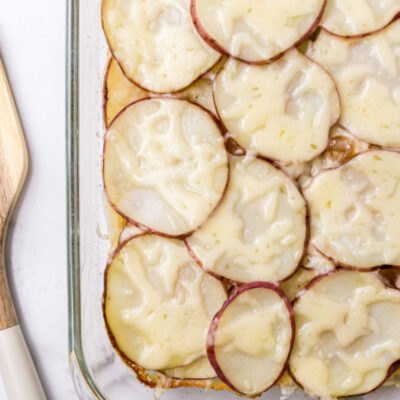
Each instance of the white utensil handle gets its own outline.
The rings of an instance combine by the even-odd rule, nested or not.
[[[19,325],[0,331],[0,371],[7,395],[9,400],[47,400],[43,390],[27,346]]]

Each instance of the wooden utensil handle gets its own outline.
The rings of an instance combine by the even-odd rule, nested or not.
[[[6,270],[4,262],[4,243],[2,243],[0,249],[0,331],[9,328],[16,326],[18,323],[18,321],[13,302],[11,296],[7,279]]]

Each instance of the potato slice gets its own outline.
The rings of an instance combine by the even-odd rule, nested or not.
[[[190,17],[189,0],[103,0],[102,9],[102,17],[103,29],[112,52],[127,77],[138,85],[145,89],[159,93],[166,93],[180,90],[188,86],[211,68],[219,60],[220,55],[201,40],[197,34]]]
[[[167,236],[180,237],[188,234],[206,220],[223,196],[228,180],[228,161],[223,138],[218,124],[212,115],[201,107],[184,100],[167,98],[154,98],[140,101],[129,106],[113,123],[106,134],[104,154],[104,179],[105,189],[111,203],[118,212],[131,222],[146,230],[155,231]]]
[[[398,49],[400,45],[400,19],[381,31],[363,38],[349,39],[341,38],[322,30],[316,41],[309,44],[307,53],[310,57],[324,66],[333,76],[337,84],[342,103],[342,114],[339,122],[354,135],[372,144],[389,147],[400,147],[400,67],[400,53]]]
[[[312,394],[321,398],[333,398],[365,394],[381,386],[393,372],[395,364],[400,358],[400,291],[385,286],[375,273],[364,273],[342,270],[317,278],[300,295],[294,303],[294,309],[296,321],[296,337],[289,364],[292,376],[303,389]]]
[[[250,66],[232,59],[227,61],[215,80],[214,89],[215,104],[220,117],[232,137],[243,147],[268,158],[286,162],[296,162],[309,161],[323,152],[328,145],[329,131],[332,125],[336,123],[340,115],[340,102],[335,83],[329,74],[322,68],[293,48],[279,60],[265,66]]]
[[[269,62],[278,57],[285,51],[306,39],[315,29],[318,25],[326,4],[326,0],[313,0],[292,2],[292,0],[253,0],[249,1],[237,0],[191,0],[191,10],[193,22],[202,38],[212,47],[223,54],[233,57],[245,62],[259,64]]]
[[[221,380],[234,390],[245,395],[255,395],[265,391],[275,384],[284,373],[286,365],[294,340],[294,317],[292,308],[289,301],[278,287],[270,283],[264,282],[254,282],[240,287],[228,300],[214,318],[211,324],[207,339],[207,351],[209,359]]]
[[[400,1],[398,0],[332,0],[328,0],[326,8],[321,23],[324,28],[337,35],[344,36],[353,36],[364,35],[378,30],[384,27],[392,21],[400,12]]]
[[[145,235],[131,240],[114,256],[106,271],[105,302],[104,307],[106,323],[117,350],[132,362],[144,368],[154,370],[167,369],[185,366],[206,355],[206,337],[208,328],[212,318],[226,299],[226,291],[221,283],[202,271],[192,260],[182,241],[163,238],[153,235]]]
[[[229,280],[240,282],[264,281],[277,282],[287,278],[296,271],[302,259],[308,234],[306,204],[295,183],[281,171],[268,162],[248,156],[244,157],[231,156],[231,176],[226,195],[210,219],[185,240],[193,256],[206,271]]]
[[[341,167],[323,172],[316,176],[304,192],[310,208],[311,230],[311,243],[337,264],[347,267],[362,269],[373,269],[385,264],[400,266],[400,153],[391,151],[375,150],[357,156]]]

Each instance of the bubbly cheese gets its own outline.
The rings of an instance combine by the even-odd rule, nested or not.
[[[257,394],[267,389],[275,382],[282,372],[290,351],[293,332],[292,324],[287,306],[279,295],[274,290],[262,288],[256,288],[243,292],[232,300],[221,316],[215,333],[214,346],[214,352],[216,361],[228,381],[240,392],[246,394]]]
[[[400,19],[379,32],[362,38],[352,39],[340,38],[325,31],[321,31],[316,41],[309,45],[307,53],[310,57],[324,66],[333,76],[337,84],[342,103],[342,111],[340,123],[353,134],[370,143],[383,146],[400,147],[400,54],[399,50],[400,42]]]
[[[306,212],[305,201],[294,183],[282,172],[267,162],[247,156],[243,157],[232,156],[230,164],[231,177],[226,195],[212,217],[189,237],[187,241],[193,253],[200,261],[204,269],[229,279],[240,282],[263,281],[277,282],[293,274],[302,258],[306,234]]]
[[[342,167],[323,172],[316,177],[304,192],[310,208],[311,226],[311,242],[321,251],[328,256],[343,264],[366,269],[386,264],[400,265],[400,153],[381,150],[367,152],[356,157]]]
[[[335,34],[343,36],[350,36],[363,35],[380,29],[387,25],[400,11],[400,0],[328,0],[326,8],[321,23],[324,28]]]
[[[251,62],[268,61],[291,47],[315,29],[325,4],[325,0],[318,0],[298,1],[294,4],[292,0],[280,0],[279,2],[270,0],[195,0],[195,19],[205,31],[206,40],[214,40],[224,52],[241,59]]]
[[[216,376],[215,372],[209,361],[207,357],[203,356],[189,364],[190,365],[170,369],[163,371],[166,376],[178,379],[192,380],[193,379],[210,379]]]
[[[142,87],[152,91],[162,93],[176,91],[186,87],[208,70],[218,61],[220,55],[201,40],[196,31],[191,20],[189,6],[190,0],[104,0],[102,6],[102,16],[103,26],[110,48],[127,76]]]
[[[164,98],[144,100],[130,106],[116,119],[107,132],[104,157],[104,179],[106,191],[111,202],[128,218],[156,231],[175,236],[188,233],[204,222],[220,200],[224,192],[228,177],[228,162],[223,138],[219,128],[208,112],[193,104],[182,100]]]
[[[368,392],[379,386],[387,377],[389,367],[400,358],[400,291],[385,287],[375,273],[364,273],[342,270],[323,278],[304,292],[294,306],[296,321],[296,337],[290,360],[290,368],[296,379],[309,393],[326,398],[333,398],[360,394]]]
[[[226,293],[221,283],[202,271],[193,261],[181,241],[163,238],[152,235],[146,235],[134,239],[124,246],[111,262],[106,275],[105,315],[110,330],[115,339],[118,349],[133,362],[145,368],[154,370],[175,368],[188,365],[206,354],[206,337],[211,319],[226,299]]]
[[[329,129],[338,120],[340,113],[340,103],[335,84],[330,75],[322,68],[303,55],[297,49],[292,49],[279,60],[265,66],[250,66],[232,59],[228,61],[217,76],[214,87],[216,107],[224,124],[234,139],[243,147],[269,158],[285,162],[309,161],[323,152],[328,145]]]

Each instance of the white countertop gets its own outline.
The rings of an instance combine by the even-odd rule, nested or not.
[[[13,294],[23,330],[30,346],[49,399],[64,400],[76,399],[68,367],[65,219],[65,125],[64,121],[65,87],[65,0],[43,0],[36,2],[29,0],[10,1],[2,0],[0,4],[0,53],[8,73],[25,132],[30,156],[30,169],[27,181],[10,226],[7,243],[6,261]],[[0,400],[7,399],[0,388]]]

